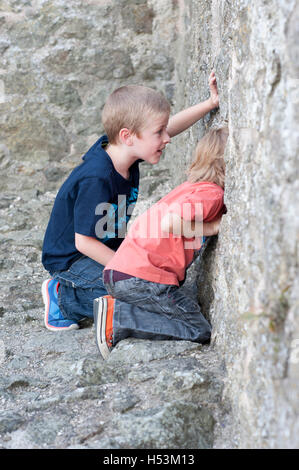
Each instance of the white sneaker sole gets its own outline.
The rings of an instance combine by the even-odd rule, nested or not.
[[[43,282],[41,292],[42,290],[42,294],[44,305],[45,303],[44,320],[44,324],[47,329],[51,331],[62,331],[66,330],[67,331],[72,330],[79,329],[79,325],[75,323],[71,325],[68,327],[55,327],[51,325],[48,322],[49,304],[48,283],[51,281],[48,279]]]
[[[94,312],[95,328],[96,342],[99,350],[104,360],[108,358],[110,354],[110,350],[107,344],[106,339],[106,331],[107,309],[107,303],[106,298],[100,297],[94,300]]]

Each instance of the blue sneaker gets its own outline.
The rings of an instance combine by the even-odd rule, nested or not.
[[[59,282],[53,279],[49,279],[44,281],[42,285],[42,293],[43,299],[45,306],[45,312],[44,321],[46,328],[53,331],[70,330],[78,329],[79,325],[75,322],[71,320],[64,319],[58,305],[58,292]]]

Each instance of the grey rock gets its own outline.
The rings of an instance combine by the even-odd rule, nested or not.
[[[114,412],[124,413],[133,408],[140,400],[130,389],[125,389],[127,390],[121,390],[119,391],[114,395],[111,407]]]
[[[15,376],[11,376],[8,381],[6,387],[9,390],[13,391],[21,388],[22,389],[27,387],[30,385],[31,379],[25,376],[21,375],[17,375]]]
[[[192,368],[188,367],[188,363],[183,363],[181,370],[176,370],[172,371],[166,370],[160,372],[157,377],[155,381],[155,386],[163,392],[173,393],[175,394],[186,393],[186,391],[195,388],[200,394],[200,389],[203,388],[207,389],[211,385],[210,382],[208,372],[202,372],[195,367]]]
[[[78,91],[69,83],[49,83],[48,88],[49,86],[49,98],[50,102],[54,103],[55,105],[63,107],[66,111],[73,111],[80,106],[81,106],[82,102],[79,95]]]
[[[146,0],[140,1],[136,1],[125,2],[124,8],[121,9],[124,26],[129,28],[133,30],[137,34],[145,33],[150,34],[152,33],[152,26],[154,15],[153,9],[149,7]]]
[[[110,366],[120,364],[128,364],[145,363],[183,353],[189,351],[201,349],[201,344],[192,343],[187,341],[160,341],[140,340],[133,338],[128,338],[117,344],[116,346],[112,351],[107,361]]]
[[[78,386],[99,384],[102,383],[102,362],[100,359],[97,363],[94,359],[85,358],[80,361],[72,367],[76,374],[79,377]]]
[[[98,387],[95,386],[91,387],[83,387],[75,389],[74,391],[63,394],[55,395],[45,399],[41,399],[33,400],[26,406],[26,411],[30,412],[38,410],[44,410],[49,408],[53,409],[54,405],[61,405],[79,401],[80,400],[88,400],[99,399],[104,398],[104,393],[102,389]]]
[[[80,387],[90,385],[94,385],[110,383],[117,382],[125,373],[121,367],[116,369],[105,363],[103,361],[99,356],[95,357],[90,357],[82,359],[78,363],[74,364],[71,368],[75,373],[78,378],[78,384]]]
[[[8,94],[17,94],[26,95],[33,92],[37,85],[36,81],[34,76],[28,72],[27,73],[23,73],[19,71],[15,71],[14,73],[7,73],[0,76],[0,79],[4,81],[5,91]]]
[[[32,441],[36,445],[40,447],[46,447],[54,445],[55,441],[56,441],[59,447],[59,442],[62,438],[63,433],[65,430],[66,426],[70,427],[69,419],[66,413],[60,413],[58,416],[50,412],[49,413],[45,413],[44,417],[38,417],[32,420],[28,425],[26,429],[26,434]]]
[[[122,79],[127,78],[133,75],[134,71],[132,63],[130,57],[125,50],[119,49],[112,49],[114,50],[100,52],[95,54],[93,58],[93,66],[91,69],[91,73],[95,74],[98,78],[107,80],[112,79]]]
[[[9,114],[5,123],[2,128],[3,135],[5,139],[5,143],[14,157],[19,160],[28,159],[33,161],[44,155],[48,159],[59,160],[69,152],[69,139],[65,130],[56,117],[47,111],[42,103],[34,104],[26,104],[20,107],[13,113]],[[17,130],[12,133],[13,128]]]
[[[9,433],[17,429],[23,424],[24,420],[24,419],[21,414],[17,413],[13,410],[9,411],[0,412],[0,434]]]
[[[299,49],[297,45],[297,39],[299,31],[299,7],[296,3],[288,21],[287,28],[287,45],[288,43],[287,52],[289,56],[291,64],[290,63],[293,74],[294,78],[298,77],[299,70],[298,66],[299,60]]]
[[[143,80],[149,80],[162,79],[171,80],[172,74],[174,70],[174,62],[173,58],[168,56],[159,54],[157,52],[157,56],[153,59],[151,59],[151,65],[145,68],[143,75]]]
[[[62,178],[65,174],[65,173],[61,168],[53,167],[51,168],[46,168],[44,171],[44,173],[48,181],[52,182],[56,182]]]
[[[181,401],[175,401],[167,404],[160,409],[149,409],[145,411],[127,413],[123,416],[118,417],[114,421],[116,430],[120,431],[122,437],[119,444],[135,448],[209,448],[212,443],[212,439],[214,423],[213,417],[208,410],[187,402]]]
[[[156,368],[153,368],[148,366],[134,367],[134,365],[133,364],[133,368],[128,374],[128,381],[134,383],[138,383],[145,382],[149,380],[154,379],[156,376]]]
[[[66,39],[75,38],[80,40],[85,39],[90,30],[90,28],[93,26],[84,19],[80,18],[72,18],[67,21],[62,27],[60,31],[61,36]]]

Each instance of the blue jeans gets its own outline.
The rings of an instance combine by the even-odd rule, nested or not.
[[[83,255],[72,264],[68,270],[64,271],[59,271],[50,273],[52,277],[60,283],[58,294],[58,304],[64,318],[78,322],[87,317],[93,319],[93,301],[94,299],[107,294],[102,279],[102,274],[104,266]]]
[[[211,332],[211,328],[208,322],[201,313],[199,305],[192,299],[185,295],[180,287],[151,282],[135,277],[114,282],[111,270],[109,282],[105,282],[106,291],[115,298],[113,322],[113,345],[128,337],[157,340],[186,340],[201,343],[209,342]]]

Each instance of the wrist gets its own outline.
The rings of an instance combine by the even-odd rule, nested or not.
[[[213,232],[213,228],[212,224],[214,223],[211,222],[207,222],[203,223],[203,236],[211,236],[212,232]]]
[[[207,222],[203,223],[203,236],[213,236],[217,234],[219,230],[219,226],[218,226],[217,222],[213,221],[214,222]]]
[[[211,96],[207,101],[207,105],[209,108],[209,110],[212,110],[216,108],[217,107],[219,106],[216,104],[215,103],[212,99]]]
[[[219,99],[217,95],[216,102],[210,95],[210,98],[206,101],[209,101],[211,108],[211,110],[219,107]]]

